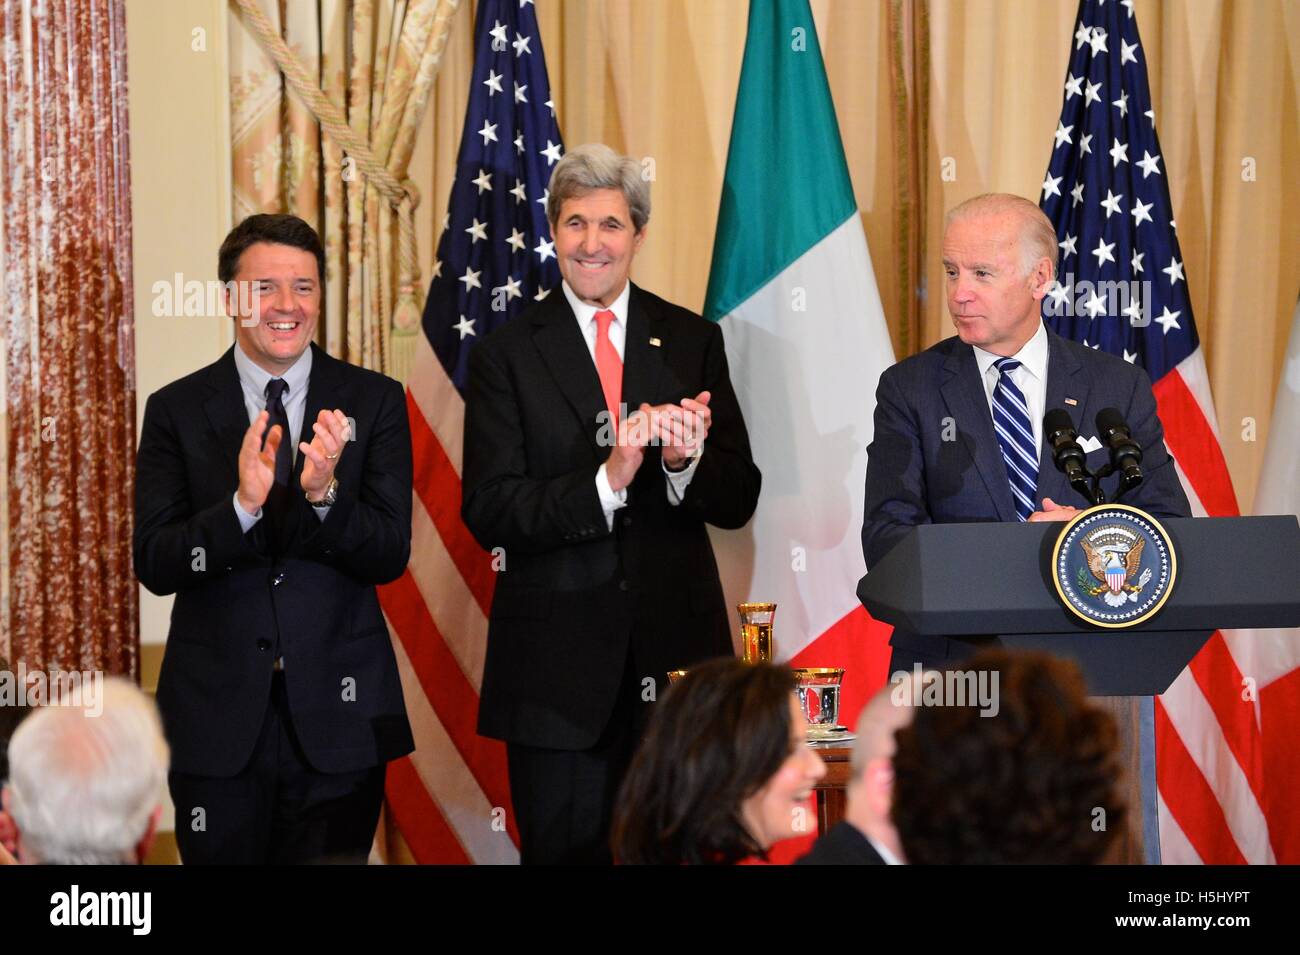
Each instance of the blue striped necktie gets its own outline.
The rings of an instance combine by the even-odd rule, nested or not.
[[[1019,520],[1026,521],[1035,509],[1034,502],[1037,486],[1038,456],[1027,404],[1024,395],[1011,378],[1010,373],[1021,366],[1021,361],[1009,358],[1000,358],[993,364],[1000,372],[992,400],[993,422],[1004,460]]]

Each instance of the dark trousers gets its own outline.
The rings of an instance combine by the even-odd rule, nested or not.
[[[371,847],[383,797],[385,764],[357,772],[329,774],[316,771],[309,763],[294,732],[284,686],[284,674],[276,672],[263,726],[249,764],[236,776],[217,778],[170,772],[169,787],[176,810],[176,835],[181,858],[184,864],[240,864],[365,863]]]
[[[619,789],[648,718],[649,706],[641,699],[642,684],[633,672],[629,656],[614,710],[600,739],[591,749],[576,751],[551,749],[506,743],[511,797],[520,836],[522,864],[607,865],[613,863],[609,844],[611,819]]]

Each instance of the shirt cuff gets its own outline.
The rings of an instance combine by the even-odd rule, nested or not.
[[[237,490],[232,497],[232,501],[237,518],[240,524],[242,533],[247,534],[252,528],[261,518],[263,514],[263,510],[260,506],[255,513],[251,515],[246,512],[238,500]]]
[[[703,451],[703,444],[696,451],[688,466],[684,470],[675,472],[667,469],[666,464],[661,463],[666,479],[668,503],[672,506],[680,505],[685,496],[688,487],[692,479]]]
[[[619,509],[627,505],[627,488],[617,491],[612,489],[607,474],[607,464],[602,464],[597,472],[595,481],[600,503],[606,519],[607,529],[612,531],[614,514]]]

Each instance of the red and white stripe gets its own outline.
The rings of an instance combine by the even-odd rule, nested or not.
[[[518,837],[510,808],[504,744],[479,736],[475,729],[486,645],[487,623],[494,583],[489,556],[478,545],[460,519],[464,402],[422,334],[406,391],[415,467],[411,559],[401,579],[378,589],[399,665],[406,706],[416,743],[416,752],[390,765],[386,787],[389,809],[416,860],[421,863],[518,863]]]
[[[1265,699],[1259,673],[1243,665],[1251,658],[1231,633],[1216,632],[1191,664],[1156,702],[1157,777],[1162,854],[1165,863],[1271,863],[1297,852],[1296,846],[1284,847],[1274,840],[1273,833],[1296,828],[1283,820],[1294,809],[1269,794],[1290,791],[1300,779],[1278,779],[1277,773],[1294,773],[1281,761],[1265,760],[1262,712],[1248,689],[1252,678],[1261,702]],[[1198,350],[1153,385],[1168,445],[1195,516],[1237,516],[1239,511],[1221,446],[1202,352]],[[1300,662],[1292,658],[1289,665],[1276,665],[1268,676],[1270,708],[1278,712],[1296,713],[1300,699],[1300,681],[1285,678]]]

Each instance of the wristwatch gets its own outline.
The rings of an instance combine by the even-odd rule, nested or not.
[[[337,498],[338,481],[337,478],[332,477],[328,486],[322,499],[318,501],[312,501],[308,495],[307,501],[314,507],[319,508],[325,508],[333,506],[336,502]]]

